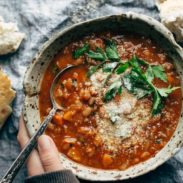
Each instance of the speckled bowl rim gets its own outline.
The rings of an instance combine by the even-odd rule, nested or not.
[[[183,129],[183,121],[180,119],[176,130],[172,138],[170,140],[163,149],[152,158],[144,162],[138,164],[127,169],[123,171],[115,170],[104,170],[87,167],[72,161],[68,159],[64,154],[60,154],[61,163],[62,162],[64,167],[72,170],[78,177],[86,180],[101,181],[112,181],[123,180],[136,177],[146,173],[153,170],[162,164],[173,156],[181,147],[183,143],[183,130],[181,131],[177,130],[178,128]],[[69,31],[79,26],[84,24],[88,24],[94,21],[100,21],[105,20],[112,17],[118,17],[125,16],[128,20],[133,19],[143,21],[154,27],[156,31],[164,35],[169,42],[170,42],[177,52],[183,61],[183,53],[181,47],[176,43],[172,34],[166,27],[159,22],[152,18],[144,15],[129,12],[124,14],[108,16],[103,17],[79,23],[72,26],[56,34],[49,39],[42,47],[33,60],[32,64],[28,68],[25,74],[24,83],[25,99],[23,112],[24,119],[28,130],[31,136],[35,129],[31,127],[31,123],[28,119],[27,116],[29,112],[26,109],[27,105],[26,105],[29,100],[26,99],[30,96],[26,95],[27,91],[27,86],[28,80],[32,70],[35,66],[36,62],[38,62],[41,55],[48,46],[52,43],[59,37]],[[166,149],[165,151],[164,153],[164,149]],[[182,119],[182,114],[181,117]]]

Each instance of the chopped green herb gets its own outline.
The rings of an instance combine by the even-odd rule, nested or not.
[[[181,87],[172,87],[171,89],[170,85],[168,88],[156,88],[161,97],[168,97],[169,94],[173,92],[172,91],[176,90],[177,89]]]
[[[116,67],[118,63],[117,62],[114,62],[110,63],[106,63],[103,67],[103,72],[110,72]]]
[[[128,74],[127,74],[123,77],[123,81],[124,85],[130,93],[131,93],[137,96],[138,100],[139,99],[147,95],[151,94],[151,92],[152,92],[150,88],[144,80],[142,79],[141,78],[138,73],[137,73],[133,70]]]
[[[114,41],[107,39],[106,42],[106,54],[109,60],[115,60],[119,61],[120,59],[118,54],[117,47]]]
[[[89,77],[94,74],[97,70],[103,66],[106,62],[102,62],[101,64],[94,66],[92,66],[90,67],[88,72],[87,73],[87,77]]]
[[[83,47],[76,49],[73,53],[73,58],[78,58],[86,53],[87,57],[103,62],[95,66],[91,66],[87,74],[88,78],[98,70],[98,69],[102,68],[102,72],[110,72],[105,81],[104,85],[107,83],[113,73],[115,73],[119,75],[125,72],[129,68],[131,69],[130,73],[126,74],[119,79],[112,83],[109,87],[103,98],[105,102],[112,100],[116,95],[122,93],[122,80],[124,86],[129,92],[133,94],[139,99],[146,96],[151,94],[153,98],[152,114],[155,115],[161,112],[165,98],[171,93],[179,87],[158,88],[154,86],[153,81],[155,77],[167,83],[167,77],[163,67],[159,65],[152,65],[134,55],[128,62],[124,63],[119,63],[120,59],[117,49],[117,47],[114,41],[109,39],[104,39],[106,47],[105,51],[97,47],[95,51],[89,50],[89,46],[86,42]]]
[[[89,51],[89,44],[85,43],[83,47],[76,49],[73,53],[73,58],[76,59],[83,55]]]
[[[116,69],[116,73],[119,74],[123,73],[128,69],[129,65],[129,63],[127,62],[123,64],[120,64],[118,68]]]
[[[104,55],[102,53],[91,51],[93,50],[89,50],[89,53],[88,51],[87,56],[95,60],[104,61],[105,59]]]
[[[155,115],[159,114],[161,111],[163,107],[162,99],[161,98],[157,91],[158,90],[154,90],[153,97],[153,101],[152,114]]]
[[[92,75],[98,70],[99,66],[99,65],[95,66],[91,66],[88,72],[87,71],[87,76],[90,77]]]
[[[100,48],[98,46],[96,49],[96,52],[103,54],[103,55],[105,59],[106,60],[107,60],[107,56],[105,52],[103,52],[105,51]]]
[[[164,68],[162,66],[158,65],[156,66],[152,66],[152,71],[153,69],[154,76],[160,79],[165,82],[167,82],[167,78],[165,72],[164,73]]]
[[[152,82],[155,77],[160,79],[165,82],[167,82],[167,78],[163,68],[162,66],[151,66],[149,65],[146,71],[145,75],[148,81],[151,82]]]
[[[122,92],[122,85],[121,80],[122,79],[118,80],[111,84],[108,89],[104,96],[104,101],[107,102],[113,99],[116,95],[117,94],[121,94]]]
[[[152,82],[154,78],[154,75],[153,70],[151,66],[148,66],[147,71],[146,69],[145,75],[148,81],[148,82]]]
[[[87,56],[95,60],[101,61],[105,61],[107,58],[106,54],[102,49],[97,47],[95,52],[91,50],[88,51]]]

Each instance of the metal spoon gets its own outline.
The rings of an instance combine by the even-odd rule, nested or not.
[[[42,135],[50,121],[51,121],[57,110],[63,110],[63,108],[59,105],[56,103],[53,92],[56,85],[61,75],[70,69],[79,66],[75,66],[69,65],[58,73],[54,79],[50,89],[50,96],[52,104],[52,108],[49,113],[47,117],[44,120],[36,133],[32,136],[30,140],[27,144],[22,150],[9,169],[4,176],[0,182],[1,183],[11,183],[21,167],[24,163],[33,149],[36,147],[37,143],[37,139]]]

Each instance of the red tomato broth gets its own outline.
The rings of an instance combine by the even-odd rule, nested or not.
[[[85,65],[78,68],[74,68],[63,75],[58,84],[55,90],[55,97],[58,88],[64,83],[64,79],[69,88],[67,92],[68,96],[56,97],[58,102],[66,108],[66,111],[57,113],[58,116],[63,116],[60,118],[58,117],[53,119],[45,133],[52,137],[60,152],[64,154],[69,158],[84,165],[102,169],[119,169],[123,170],[131,166],[146,160],[153,156],[163,148],[172,136],[176,128],[180,114],[182,94],[179,88],[169,95],[165,102],[165,106],[159,118],[149,120],[148,124],[144,128],[144,133],[140,134],[146,139],[143,144],[138,144],[126,149],[122,146],[115,156],[113,156],[113,152],[106,150],[103,145],[103,142],[97,141],[97,137],[96,133],[92,133],[97,126],[95,119],[95,111],[89,103],[88,100],[81,99],[80,91],[89,88],[83,84],[89,80],[86,76],[89,65]],[[101,36],[107,36],[116,40],[118,45],[122,45],[126,51],[121,55],[121,59],[130,59],[134,54],[150,63],[164,64],[165,63],[171,63],[172,61],[162,49],[150,39],[137,35],[131,35],[125,34],[121,36],[113,35],[109,33],[104,33],[100,35],[93,35],[83,38],[83,40],[70,44],[58,53],[47,69],[42,80],[41,89],[39,96],[39,107],[41,118],[42,120],[46,116],[51,108],[51,104],[49,94],[49,90],[54,77],[56,74],[53,70],[53,66],[57,65],[58,69],[61,69],[67,66],[68,64],[77,65],[84,63],[84,58],[82,57],[78,59],[73,59],[72,52],[83,43],[93,41],[102,47]],[[174,67],[172,68],[165,69],[168,79],[168,84],[158,79],[154,79],[154,84],[158,87],[166,87],[170,84],[173,86],[180,86],[180,79]],[[77,76],[77,85],[82,84],[77,90],[72,86],[70,86],[68,79],[76,79],[75,76]],[[73,104],[78,98],[82,100],[79,107]],[[63,119],[66,112],[71,111],[71,120],[68,116],[64,117],[68,120]],[[148,97],[146,101],[148,105],[151,104],[152,97]],[[90,115],[85,117],[83,113],[84,110],[86,110],[85,116],[87,112],[91,112]],[[172,113],[171,118],[166,118],[166,113]],[[69,143],[64,141],[65,139],[69,140]],[[83,95],[87,98],[85,91]]]

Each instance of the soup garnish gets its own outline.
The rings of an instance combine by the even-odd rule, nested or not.
[[[84,54],[89,57],[97,61],[102,61],[102,63],[97,65],[90,68],[88,72],[88,77],[95,73],[98,69],[102,67],[102,71],[105,72],[115,73],[119,75],[125,72],[129,68],[131,68],[131,72],[126,74],[122,77],[117,80],[109,86],[109,88],[105,94],[103,98],[106,102],[114,98],[116,94],[122,94],[122,85],[131,93],[133,93],[139,99],[147,95],[152,94],[153,98],[153,102],[152,113],[154,115],[160,113],[162,109],[163,105],[163,100],[171,93],[180,87],[173,87],[169,86],[166,88],[157,88],[152,82],[154,78],[158,78],[163,81],[167,83],[167,77],[164,71],[164,68],[160,65],[154,65],[147,62],[134,56],[129,60],[122,62],[120,59],[115,42],[111,40],[106,40],[106,46],[105,51],[97,47],[95,51],[89,50],[89,46],[86,42],[83,47],[76,49],[73,53],[73,58],[78,58]],[[109,74],[106,81],[102,84],[105,85],[107,81],[110,78],[111,74]],[[141,67],[146,67],[146,71],[144,73]],[[119,63],[116,62],[121,62]]]
[[[85,37],[80,41],[74,42],[65,47],[53,60],[47,69],[42,82],[39,98],[40,113],[42,119],[47,115],[51,107],[49,96],[49,88],[57,72],[65,67],[69,64],[81,66],[72,69],[63,74],[55,88],[54,93],[57,102],[64,107],[64,110],[57,112],[47,129],[46,133],[52,137],[56,144],[59,150],[69,158],[79,163],[96,168],[109,169],[117,169],[124,170],[131,166],[146,160],[153,156],[166,145],[174,132],[177,125],[181,109],[181,100],[180,79],[171,60],[161,48],[151,40],[145,37],[137,35],[119,35],[108,33],[104,33],[100,35],[90,35]]]

